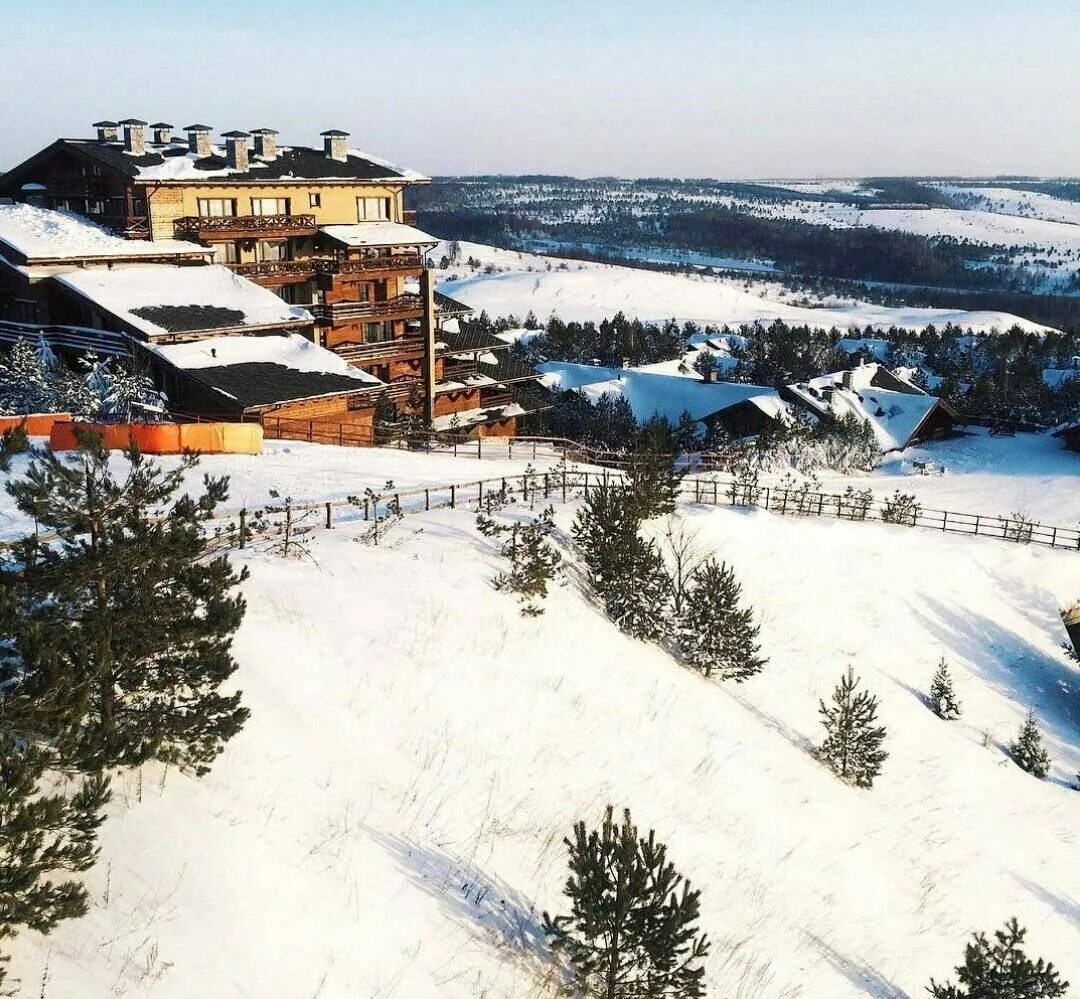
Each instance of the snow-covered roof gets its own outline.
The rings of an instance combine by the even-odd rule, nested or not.
[[[593,401],[608,392],[626,397],[637,420],[646,420],[657,414],[675,423],[685,410],[696,420],[700,420],[724,408],[755,396],[774,394],[774,390],[767,387],[727,382],[704,382],[701,378],[678,374],[665,374],[637,369],[616,369],[561,362],[545,362],[536,369],[544,374],[540,382],[552,390],[578,389]]]
[[[1066,382],[1080,378],[1080,368],[1071,367],[1073,368],[1051,368],[1045,369],[1042,373],[1043,381],[1048,387],[1056,389],[1061,387]]]
[[[351,224],[336,224],[319,227],[321,232],[338,242],[350,247],[383,247],[425,245],[435,245],[439,240],[412,226],[401,223],[387,222],[360,222]]]
[[[242,408],[271,406],[297,400],[345,394],[383,385],[379,379],[353,366],[333,352],[317,345],[295,332],[220,336],[192,342],[166,345],[150,344],[148,349],[223,395],[235,400]]]
[[[524,415],[525,411],[523,407],[515,402],[506,405],[495,407],[472,409],[435,417],[433,421],[433,430],[440,432],[447,432],[457,427],[462,429],[479,424],[501,420],[516,416]]]
[[[374,385],[383,384],[378,378],[350,364],[339,355],[314,343],[298,333],[227,335],[180,343],[149,345],[150,349],[177,367],[187,370],[248,363],[270,363],[300,371],[342,375]]]
[[[30,263],[37,261],[57,261],[93,258],[110,259],[125,258],[183,256],[204,257],[213,253],[212,249],[189,242],[171,239],[155,241],[125,239],[109,230],[73,213],[47,209],[25,204],[0,204],[0,242]]]
[[[888,340],[877,338],[860,338],[846,337],[837,341],[836,350],[851,355],[863,351],[881,362],[888,359],[890,348]]]
[[[111,269],[83,269],[58,275],[56,279],[72,291],[123,322],[152,337],[178,333],[254,327],[297,325],[312,322],[311,316],[304,308],[287,304],[275,294],[237,275],[221,265],[185,266],[154,264]]]
[[[906,392],[880,388],[871,383],[879,365],[871,364],[857,367],[850,372],[850,388],[843,386],[843,374],[829,374],[803,383],[788,385],[786,389],[813,412],[842,418],[849,413],[861,421],[869,422],[881,448],[885,452],[903,449],[940,400],[919,390]]]

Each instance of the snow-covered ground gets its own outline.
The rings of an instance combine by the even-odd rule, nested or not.
[[[781,319],[787,322],[846,331],[870,326],[884,330],[894,326],[920,329],[931,323],[941,326],[951,322],[978,332],[1007,329],[1016,324],[1033,331],[1043,327],[1006,313],[924,308],[893,308],[858,302],[835,302],[812,308],[768,296],[779,294],[779,285],[749,290],[739,280],[695,274],[671,274],[628,267],[567,260],[461,242],[461,261],[445,271],[438,290],[494,317],[512,315],[523,318],[530,309],[543,322],[553,313],[565,321],[599,321],[620,311],[628,316],[660,322],[670,318],[707,325],[738,324]],[[470,256],[481,263],[481,269],[472,270],[464,264]],[[439,260],[446,246],[436,249],[432,259]]]
[[[1075,863],[1080,794],[1068,786],[1080,766],[1080,672],[1062,657],[1058,607],[1076,597],[1080,556],[882,525],[785,519],[760,511],[688,510],[702,545],[732,563],[759,618],[770,664],[762,675],[740,687],[717,685],[678,667],[661,650],[623,638],[570,582],[551,593],[544,617],[523,620],[513,599],[490,588],[497,561],[464,509],[409,517],[382,548],[362,546],[350,527],[314,534],[314,562],[286,561],[250,550],[236,558],[250,567],[247,616],[234,647],[251,720],[205,780],[148,767],[119,781],[103,832],[101,862],[88,876],[92,911],[45,938],[26,932],[15,941],[13,971],[24,980],[20,999],[188,999],[192,996],[345,999],[523,999],[550,994],[535,984],[543,952],[537,913],[561,908],[566,868],[562,839],[577,818],[598,819],[606,802],[625,807],[668,842],[672,858],[702,891],[702,923],[715,941],[707,972],[709,995],[799,999],[920,997],[930,976],[948,975],[972,930],[991,930],[1015,914],[1029,929],[1030,948],[1079,981],[1080,867]],[[1004,509],[1046,495],[1046,514],[1074,523],[1079,515],[1076,458],[1048,438],[965,438],[931,450],[951,467],[942,479],[905,478],[895,465],[872,477],[876,490],[915,486],[966,507]],[[264,456],[206,458],[205,471],[233,474],[233,501],[258,502],[270,486],[304,499],[347,494],[392,476],[401,488],[524,465],[274,442]],[[890,756],[873,790],[842,785],[809,755],[820,736],[817,707],[850,662],[880,700]],[[1044,783],[1016,769],[1003,751],[1030,705],[1040,718],[1055,765]],[[941,655],[951,662],[965,714],[955,724],[937,720],[920,698]],[[573,509],[560,508],[558,522],[566,530]]]

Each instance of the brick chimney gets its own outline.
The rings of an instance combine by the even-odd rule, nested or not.
[[[276,130],[264,127],[251,130],[254,138],[254,156],[268,160],[276,158],[277,154],[277,143],[276,136],[280,133]]]
[[[144,130],[147,125],[146,121],[131,118],[122,120],[120,124],[124,130],[124,146],[127,153],[137,156],[142,156],[145,152],[145,141]]]
[[[250,133],[238,130],[234,130],[222,134],[226,142],[226,156],[229,169],[236,172],[248,172],[248,150],[247,141]]]
[[[185,126],[184,130],[187,134],[189,151],[200,157],[207,157],[211,155],[210,136],[211,126],[200,124]]]
[[[93,122],[93,126],[97,131],[97,140],[100,142],[113,142],[118,141],[118,123],[113,121],[103,121]]]
[[[347,161],[347,140],[350,133],[337,129],[331,129],[320,133],[324,140],[324,153],[327,157],[340,162]]]
[[[172,125],[164,122],[159,122],[152,125],[154,136],[154,142],[157,144],[167,144],[171,142]]]

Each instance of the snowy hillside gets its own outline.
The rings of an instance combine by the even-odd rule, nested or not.
[[[780,319],[790,323],[845,330],[869,327],[884,330],[894,326],[920,329],[931,323],[940,326],[951,322],[978,332],[1006,329],[1016,324],[1031,331],[1042,327],[1006,313],[923,308],[893,308],[865,303],[833,303],[811,308],[783,300],[781,296],[795,298],[775,284],[749,291],[738,280],[701,275],[671,274],[606,264],[586,263],[500,249],[463,241],[460,245],[461,261],[441,274],[439,290],[495,317],[513,314],[521,318],[530,310],[543,322],[553,313],[565,321],[599,321],[620,311],[629,316],[658,322],[671,318],[707,325],[739,324]],[[470,256],[482,266],[474,271],[464,264]],[[445,244],[432,255],[437,261],[447,248]]]
[[[687,510],[703,544],[734,565],[760,620],[769,667],[742,687],[718,685],[678,667],[659,649],[623,638],[570,580],[553,592],[540,619],[521,618],[514,600],[490,588],[497,561],[465,509],[409,517],[385,547],[368,548],[349,527],[315,533],[311,563],[246,551],[248,614],[234,647],[251,720],[203,781],[148,766],[118,787],[103,834],[101,863],[89,874],[92,911],[44,938],[26,932],[16,941],[12,972],[24,980],[20,999],[188,999],[192,996],[345,999],[523,999],[545,995],[538,911],[559,909],[566,872],[562,839],[577,818],[598,819],[606,802],[625,807],[667,841],[674,861],[702,890],[702,923],[715,941],[706,976],[711,997],[829,999],[920,997],[930,976],[950,973],[971,930],[995,928],[1013,914],[1029,927],[1031,951],[1053,958],[1065,977],[1080,982],[1080,868],[1075,864],[1080,794],[1068,786],[1080,766],[1080,672],[1062,657],[1057,606],[1077,596],[1078,555],[871,524],[783,519],[761,511]],[[343,495],[392,476],[400,484],[506,474],[515,464],[277,443],[265,457],[206,459],[205,470],[234,473],[233,498],[256,502],[270,484],[295,496]],[[820,736],[817,707],[850,662],[880,700],[890,758],[872,791],[846,787],[809,755]],[[1053,481],[1058,518],[1077,521],[1075,456],[1047,450],[1034,466],[1021,463],[1022,443],[984,438],[950,475],[932,481],[891,468],[872,484],[961,489],[974,474],[986,503],[1008,509],[1029,473]],[[1003,751],[1029,706],[1035,708],[1055,762],[1049,781],[1038,781],[1014,767]],[[940,722],[920,698],[941,655],[951,663],[965,714],[959,722]],[[999,445],[1016,448],[1000,473],[992,471]],[[556,513],[567,529],[572,506]]]

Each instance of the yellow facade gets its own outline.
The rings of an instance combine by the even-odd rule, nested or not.
[[[231,199],[236,201],[236,215],[241,216],[252,215],[251,200],[256,198],[289,199],[290,215],[313,215],[317,225],[350,224],[358,221],[357,197],[384,197],[390,199],[390,221],[402,222],[404,185],[382,185],[353,182],[321,182],[314,179],[287,183],[201,184],[190,182],[146,187],[153,239],[173,239],[173,222],[179,218],[199,215],[199,199]],[[312,194],[318,195],[319,205],[311,206]]]

